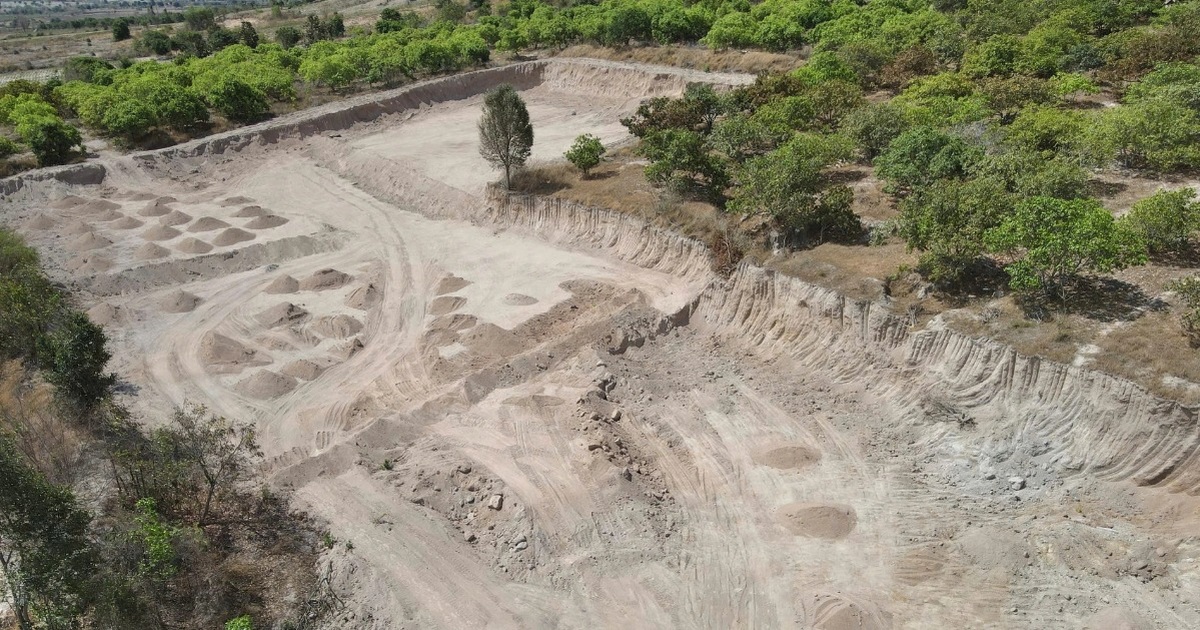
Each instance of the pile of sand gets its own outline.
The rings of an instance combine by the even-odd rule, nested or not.
[[[515,293],[507,294],[503,299],[503,303],[512,306],[525,306],[535,304],[539,301],[537,299],[527,295]]]
[[[269,214],[266,210],[261,207],[256,205],[247,206],[232,215],[234,218],[251,218],[265,216]]]
[[[146,205],[143,209],[138,212],[139,216],[150,217],[155,217],[167,215],[173,210],[160,198],[160,199]]]
[[[86,203],[88,201],[81,197],[74,195],[69,195],[49,204],[51,208],[61,210],[67,210],[75,208]]]
[[[125,313],[123,308],[102,302],[94,306],[86,312],[90,320],[101,326],[121,325],[125,320]]]
[[[237,228],[229,228],[222,231],[213,241],[214,244],[220,246],[227,246],[242,242],[253,240],[256,235]]]
[[[220,205],[227,207],[252,203],[255,200],[242,196],[233,196],[227,198],[220,202]]]
[[[246,366],[263,365],[271,363],[270,357],[265,356],[224,335],[210,331],[203,336],[200,343],[198,356],[210,371],[220,372],[231,371],[238,371]]]
[[[176,249],[182,252],[192,254],[202,254],[207,253],[213,249],[212,245],[206,242],[193,237],[189,237],[177,244]]]
[[[94,216],[92,220],[103,222],[115,221],[116,220],[124,217],[125,215],[115,210],[106,210]]]
[[[192,216],[178,210],[173,210],[168,214],[162,216],[159,220],[159,224],[166,226],[172,226],[185,224],[191,221],[193,217]]]
[[[374,284],[369,284],[355,289],[346,297],[345,304],[348,306],[360,310],[367,310],[378,304],[381,298],[380,292],[376,288]]]
[[[802,503],[792,503],[779,508],[779,519],[786,528],[794,534],[809,537],[829,539],[840,539],[849,535],[854,529],[857,523],[857,517],[854,509],[846,505]]]
[[[120,230],[125,230],[134,229],[143,226],[143,222],[132,217],[127,216],[110,224],[109,227]]]
[[[29,230],[46,230],[55,226],[57,222],[43,214],[39,213],[27,221],[25,223],[23,227]]]
[[[78,208],[80,211],[91,214],[120,209],[120,205],[110,201],[101,199],[89,201]]]
[[[292,303],[281,303],[257,314],[255,318],[259,323],[268,328],[272,328],[299,322],[304,320],[308,316],[308,312],[302,308]]]
[[[146,192],[133,192],[125,194],[123,198],[133,201],[148,201],[156,198],[156,195]]]
[[[442,296],[434,299],[430,306],[429,313],[435,317],[445,315],[453,312],[465,305],[467,301],[465,298],[454,296]]]
[[[435,291],[437,295],[443,295],[457,291],[472,284],[468,281],[452,274],[443,278],[439,283]]]
[[[295,378],[291,376],[277,373],[269,370],[259,370],[258,372],[236,384],[233,389],[244,395],[261,400],[274,398],[284,395],[295,389],[297,382]]]
[[[93,232],[89,232],[81,235],[73,241],[68,247],[71,251],[79,252],[92,250],[106,247],[112,244],[112,241]]]
[[[294,278],[288,275],[284,275],[278,277],[269,284],[264,290],[265,293],[272,294],[280,294],[295,293],[299,288],[299,282]]]
[[[161,310],[168,313],[183,313],[193,311],[202,300],[198,296],[181,290],[177,290],[159,299],[158,304]]]
[[[321,291],[335,289],[344,286],[352,280],[351,276],[335,269],[327,268],[315,272],[310,276],[299,282],[299,289],[307,291]]]
[[[198,218],[195,223],[188,227],[187,231],[192,233],[209,231],[224,228],[231,226],[227,222],[208,216]]]
[[[152,260],[162,258],[170,254],[169,250],[161,246],[151,243],[147,243],[139,248],[134,252],[134,256],[138,259],[143,260]]]
[[[60,230],[60,234],[76,236],[77,235],[86,234],[94,230],[93,226],[80,220],[70,222]]]
[[[333,316],[328,316],[320,318],[312,325],[311,329],[318,334],[324,337],[342,339],[355,335],[363,329],[363,324],[355,318],[344,314]]]
[[[761,464],[773,468],[783,470],[791,470],[809,467],[820,461],[821,453],[814,449],[803,446],[786,446],[768,450],[756,457],[756,461]]]
[[[304,359],[299,359],[284,366],[281,370],[282,373],[301,380],[310,381],[316,378],[324,372],[325,368],[312,361]]]
[[[141,236],[144,240],[153,241],[159,241],[168,240],[180,235],[180,231],[171,227],[156,225],[143,232]]]
[[[288,219],[275,215],[265,215],[255,218],[246,224],[246,227],[252,229],[268,229],[278,227],[287,223]]]
[[[334,353],[334,355],[344,360],[348,360],[354,356],[365,347],[360,338],[356,337],[350,342],[337,349]]]

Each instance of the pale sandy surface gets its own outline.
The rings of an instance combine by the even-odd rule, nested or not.
[[[474,152],[478,96],[398,113],[350,128],[233,152],[147,161],[110,160],[103,186],[70,188],[49,182],[23,190],[4,211],[72,284],[115,341],[115,367],[130,383],[124,400],[149,423],[185,400],[258,424],[273,483],[296,490],[296,505],[322,520],[341,543],[332,551],[337,587],[350,603],[330,628],[1183,628],[1200,626],[1194,428],[1129,389],[1111,402],[1073,372],[1040,393],[1014,389],[1052,373],[968,343],[877,347],[849,342],[827,294],[786,295],[780,284],[711,278],[702,256],[663,235],[558,215],[520,226],[489,210],[480,190],[495,175]],[[595,133],[611,144],[625,139],[616,118],[637,106],[627,93],[579,71],[577,89],[543,85],[527,90],[541,160],[554,157],[579,133]],[[247,226],[263,216],[287,219],[256,230]],[[1143,432],[1097,428],[1110,419]]]

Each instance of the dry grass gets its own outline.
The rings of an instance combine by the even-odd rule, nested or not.
[[[72,481],[72,473],[77,470],[85,436],[70,422],[60,417],[56,411],[52,387],[40,380],[37,375],[26,370],[18,360],[0,364],[0,432],[13,437],[17,447],[28,460],[52,482],[67,485]]]
[[[717,51],[697,46],[638,46],[614,49],[582,44],[569,47],[558,53],[559,56],[574,57],[586,57],[618,61],[627,61],[709,71],[736,72],[755,74],[762,72],[785,72],[801,66],[805,59],[800,55],[777,54],[760,51],[739,51],[733,50]]]

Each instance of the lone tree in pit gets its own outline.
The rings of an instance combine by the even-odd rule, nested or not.
[[[510,188],[512,170],[524,165],[530,154],[533,141],[533,131],[526,105],[513,87],[506,84],[493,89],[485,95],[482,119],[478,123],[480,135],[480,154],[494,167],[504,169],[506,190]]]

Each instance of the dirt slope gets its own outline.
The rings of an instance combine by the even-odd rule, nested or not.
[[[644,94],[678,92],[688,80],[747,81],[611,63],[553,60],[430,82],[162,151],[7,182],[4,220],[18,226],[109,324],[119,370],[140,388],[128,403],[150,421],[187,399],[258,424],[274,482],[295,489],[297,506],[324,520],[339,543],[329,554],[349,605],[332,628],[604,627],[759,628],[1199,627],[1197,412],[1161,401],[1118,378],[1018,356],[1004,347],[942,331],[911,331],[879,304],[855,303],[822,289],[745,265],[726,280],[711,275],[704,246],[615,213],[486,194],[483,184],[495,177],[473,149],[481,90],[504,80],[517,83],[531,107],[539,159],[553,159],[578,133],[595,133],[611,144],[625,139],[616,121]],[[87,245],[62,229],[86,223]]]

